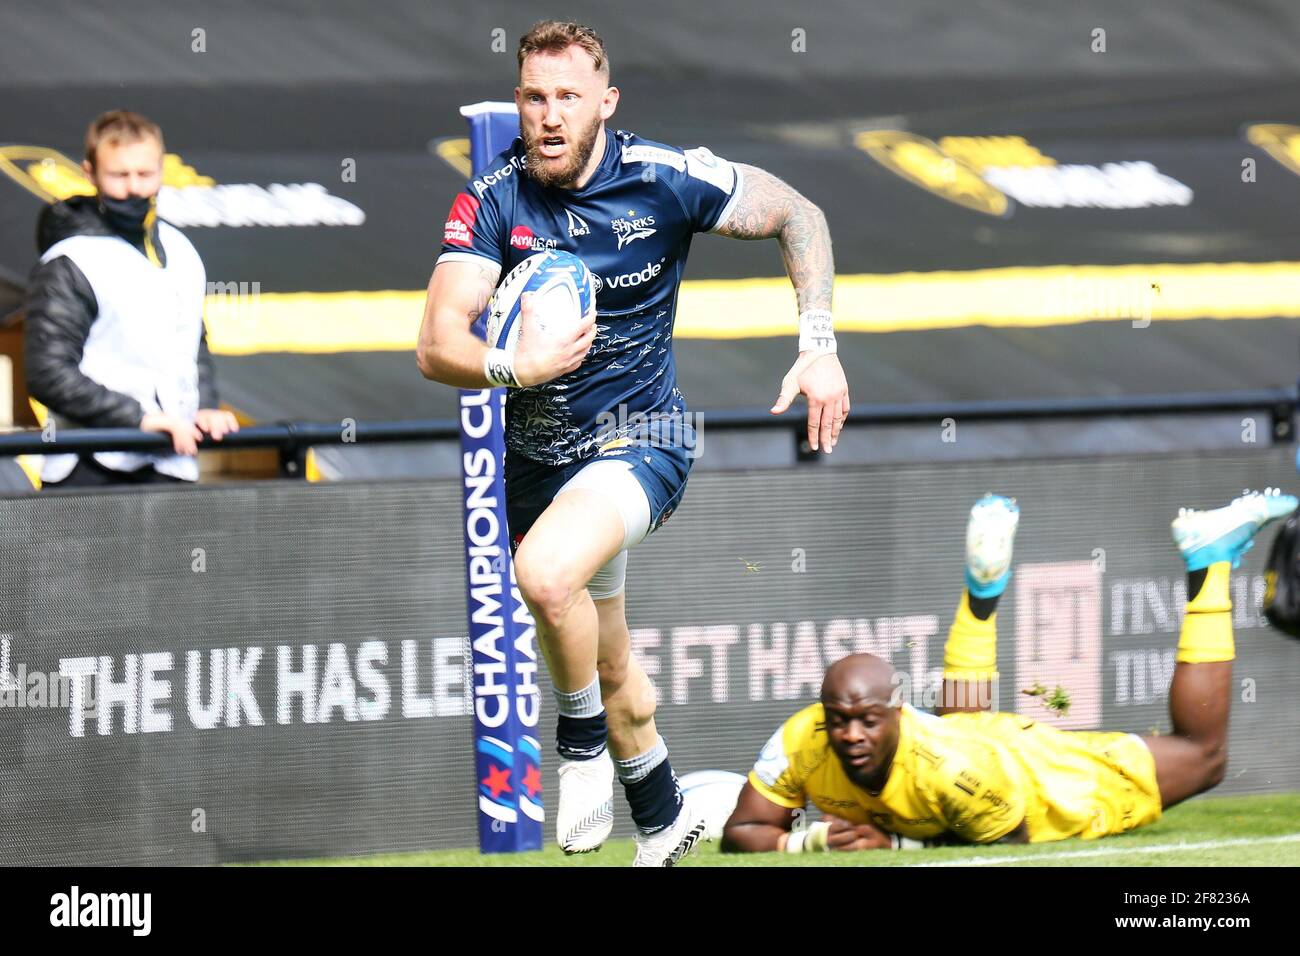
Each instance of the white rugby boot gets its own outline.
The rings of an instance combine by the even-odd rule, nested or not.
[[[635,867],[672,867],[698,849],[699,845],[709,841],[708,823],[704,813],[693,807],[691,801],[684,799],[678,815],[672,824],[653,834],[636,833],[634,837],[636,845]]]
[[[1271,521],[1289,514],[1297,508],[1297,498],[1270,487],[1263,493],[1247,491],[1224,507],[1203,511],[1183,508],[1171,524],[1172,535],[1183,557],[1189,572],[1203,569],[1222,561],[1229,561],[1234,568],[1239,566],[1243,555],[1252,548],[1254,535]]]
[[[966,540],[966,584],[971,596],[979,598],[992,598],[1002,594],[1009,580],[1014,540],[1020,515],[1015,499],[999,495],[987,494],[972,506],[968,522]]]
[[[558,768],[559,792],[556,816],[556,840],[567,855],[597,851],[613,831],[613,784],[616,770],[609,752],[606,748],[599,757],[578,761],[565,761]]]

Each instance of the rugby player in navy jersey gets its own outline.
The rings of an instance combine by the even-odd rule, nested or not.
[[[800,393],[807,397],[809,444],[830,454],[850,409],[846,379],[836,355],[830,308],[834,274],[829,230],[820,210],[788,185],[759,168],[726,161],[703,147],[679,149],[606,127],[619,102],[603,43],[593,29],[570,22],[543,21],[521,38],[518,52],[520,137],[473,176],[451,205],[440,255],[430,281],[418,348],[419,368],[428,379],[463,388],[508,387],[505,475],[509,527],[519,590],[533,615],[556,695],[560,754],[557,840],[567,853],[596,851],[612,830],[614,776],[623,784],[636,830],[636,865],[673,866],[705,837],[702,818],[683,800],[655,722],[654,689],[631,654],[623,599],[627,550],[661,525],[680,502],[697,445],[685,399],[677,388],[671,340],[678,290],[694,233],[709,232],[740,239],[777,239],[797,297],[798,351],[770,411],[782,414]],[[525,295],[519,343],[513,355],[488,346],[470,330],[503,275],[526,257],[553,247],[578,255],[598,278],[597,313],[565,333],[540,329]]]

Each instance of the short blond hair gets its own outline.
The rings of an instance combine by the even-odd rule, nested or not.
[[[591,27],[571,21],[545,20],[534,24],[520,40],[518,51],[518,62],[521,70],[526,56],[541,52],[562,52],[572,45],[577,45],[590,55],[594,63],[594,69],[608,80],[610,69],[609,59],[602,39]]]
[[[135,143],[150,137],[157,140],[159,147],[165,151],[162,129],[157,124],[140,114],[125,110],[113,110],[99,115],[88,127],[85,138],[85,158],[93,170],[96,165],[96,152],[99,144]]]

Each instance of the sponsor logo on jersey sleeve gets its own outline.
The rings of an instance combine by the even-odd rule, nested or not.
[[[735,181],[735,170],[731,163],[716,156],[705,147],[701,146],[685,151],[686,171],[691,176],[711,184],[728,194],[732,191]]]
[[[622,148],[622,163],[626,164],[635,162],[653,164],[667,165],[678,171],[685,171],[687,163],[686,157],[681,153],[661,147],[645,145],[629,145]]]
[[[512,157],[508,164],[490,173],[484,175],[480,178],[474,179],[472,184],[478,197],[481,198],[490,187],[507,178],[517,170],[521,169],[523,165],[519,157]]]
[[[754,767],[754,771],[760,780],[770,787],[775,787],[779,778],[789,768],[789,763],[783,747],[783,728],[776,731],[764,746]]]
[[[444,235],[444,243],[468,247],[472,246],[477,215],[480,205],[479,200],[465,193],[461,193],[456,196],[445,224]]]

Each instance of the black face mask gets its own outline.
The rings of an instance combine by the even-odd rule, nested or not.
[[[130,197],[126,199],[115,199],[101,194],[99,198],[100,207],[108,223],[117,231],[143,232],[145,220],[152,207],[154,197]]]

